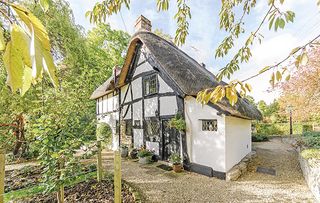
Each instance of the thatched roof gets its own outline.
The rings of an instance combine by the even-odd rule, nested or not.
[[[151,61],[159,66],[158,68],[160,72],[163,71],[179,88],[183,93],[185,97],[187,95],[192,96],[196,96],[198,92],[204,89],[218,86],[220,84],[226,84],[217,81],[216,77],[204,67],[173,44],[151,32],[145,31],[140,31],[133,36],[129,46],[125,62],[120,73],[117,86],[121,86],[125,85],[127,76],[132,59],[135,53],[135,49],[138,43],[142,43]],[[213,106],[226,114],[249,119],[261,119],[262,116],[255,106],[251,105],[247,100],[239,97],[238,103],[234,106],[231,106],[227,100],[225,99],[217,104]]]

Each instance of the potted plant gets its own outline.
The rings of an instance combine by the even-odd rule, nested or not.
[[[121,157],[124,158],[128,156],[128,146],[123,144],[121,146]]]
[[[170,155],[169,160],[172,164],[174,172],[178,173],[182,171],[181,157],[180,156],[178,153],[174,153]]]
[[[153,153],[152,152],[148,150],[143,148],[144,149],[142,149],[138,152],[139,162],[139,163],[143,164],[147,164],[151,162]]]
[[[129,157],[132,159],[137,159],[138,149],[134,148],[132,148],[129,153]]]
[[[184,119],[181,114],[176,114],[175,117],[169,120],[169,126],[170,128],[174,128],[178,130],[180,134],[183,134],[186,129],[186,123]]]

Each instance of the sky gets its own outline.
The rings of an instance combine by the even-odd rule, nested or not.
[[[231,79],[244,79],[258,72],[266,66],[275,64],[287,56],[293,48],[305,44],[320,33],[320,8],[316,6],[317,0],[285,0],[284,5],[279,6],[281,10],[289,10],[294,11],[296,15],[294,23],[287,24],[284,30],[279,30],[276,32],[268,29],[268,23],[263,26],[261,32],[264,38],[261,44],[255,44],[252,48],[253,55],[249,62],[240,65],[240,70],[233,75]],[[217,59],[214,57],[216,48],[227,34],[219,29],[219,11],[221,4],[219,0],[200,0],[202,1],[186,0],[190,6],[192,17],[190,21],[189,34],[186,40],[186,44],[180,48],[200,63],[205,63],[207,69],[216,74],[224,66],[237,50],[243,44],[249,33],[255,30],[261,21],[268,9],[267,0],[257,0],[256,6],[252,11],[250,15],[245,17],[245,23],[244,27],[247,31],[235,42],[235,47],[228,56],[222,59]],[[113,29],[120,29],[126,31],[130,34],[134,34],[134,21],[142,14],[152,22],[152,29],[159,29],[168,34],[175,36],[176,24],[174,17],[176,10],[175,1],[171,1],[168,11],[162,12],[157,12],[156,5],[156,0],[132,0],[130,6],[130,10],[123,7],[120,14],[114,15],[106,19]],[[266,72],[258,77],[248,81],[254,89],[250,94],[257,101],[263,100],[270,103],[281,94],[279,90],[272,90],[269,83],[270,77],[272,72]],[[94,27],[85,16],[86,11],[90,10],[98,0],[68,0],[73,11],[76,24],[83,26],[87,32]]]

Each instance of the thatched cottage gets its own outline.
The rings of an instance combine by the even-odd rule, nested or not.
[[[202,105],[196,102],[196,96],[199,91],[207,88],[214,87],[220,84],[212,73],[172,43],[151,32],[151,22],[142,15],[137,19],[135,27],[137,32],[133,36],[129,45],[124,64],[121,68],[115,68],[113,74],[108,80],[95,90],[91,97],[97,101],[97,119],[101,122],[108,123],[113,131],[113,146],[115,150],[119,145],[119,141],[128,143],[137,148],[143,146],[154,151],[162,160],[167,160],[171,153],[182,151],[185,167],[204,174],[224,178],[226,173],[245,156],[251,152],[251,120],[261,119],[261,113],[245,99],[240,98],[235,106],[232,106],[225,100],[217,104]],[[182,114],[187,124],[186,134],[182,136],[181,140],[178,132],[168,126],[168,120],[172,118],[178,113]]]

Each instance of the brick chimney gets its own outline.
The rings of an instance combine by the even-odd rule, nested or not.
[[[142,31],[150,31],[151,33],[152,24],[151,26],[151,21],[147,19],[147,18],[142,15],[141,16],[140,15],[136,21],[135,26],[135,32]]]

